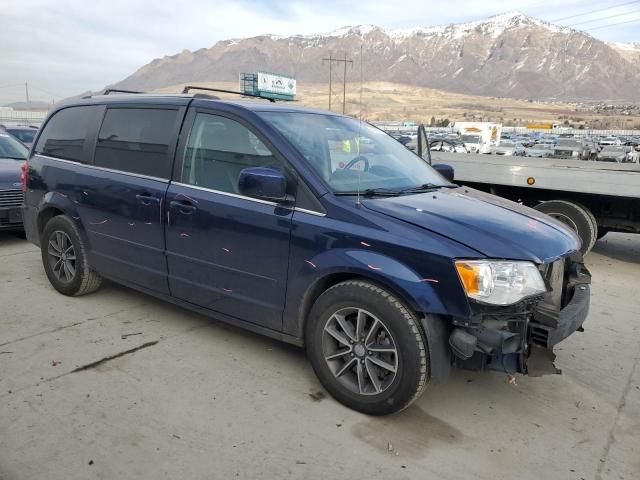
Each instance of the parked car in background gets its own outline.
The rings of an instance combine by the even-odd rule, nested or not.
[[[564,158],[585,159],[589,159],[589,154],[581,140],[572,138],[560,138],[556,144],[553,151],[553,156],[557,158]]]
[[[448,182],[449,169],[437,169],[380,130],[349,117],[293,106],[254,101],[224,101],[201,95],[122,95],[93,97],[57,104],[45,121],[28,161],[24,215],[28,240],[41,247],[44,271],[55,289],[69,297],[93,292],[107,278],[232,324],[305,347],[322,386],[343,404],[368,414],[383,415],[404,409],[420,396],[428,383],[445,382],[452,366],[534,374],[554,373],[552,347],[581,327],[589,309],[590,275],[583,265],[578,237],[558,221],[515,203]]]
[[[29,152],[26,146],[10,135],[0,130],[0,230],[20,230],[23,228],[21,207],[23,202],[23,193],[21,182],[22,167],[27,159]]]
[[[525,149],[520,143],[516,143],[510,140],[501,140],[499,145],[491,147],[490,151],[489,153],[497,155],[505,155],[509,156],[516,155],[525,155]]]
[[[38,128],[34,126],[28,126],[21,125],[17,126],[4,126],[1,128],[16,138],[25,145],[30,148],[32,146],[33,142],[38,130]]]
[[[469,151],[464,144],[458,140],[454,140],[440,139],[441,140],[436,140],[430,143],[430,149],[433,151],[440,151],[458,153],[469,153]]]
[[[412,137],[408,135],[401,135],[397,137],[395,137],[397,141],[406,146],[412,139]]]
[[[531,147],[525,148],[525,156],[529,157],[540,158],[548,158],[553,156],[554,149],[555,145],[552,143],[534,143]]]
[[[599,140],[599,145],[603,147],[606,146],[620,146],[622,143],[620,139],[618,137],[610,136],[611,137],[606,137]]]
[[[639,154],[633,147],[625,146],[606,146],[597,154],[597,160],[602,161],[624,163],[637,163]]]

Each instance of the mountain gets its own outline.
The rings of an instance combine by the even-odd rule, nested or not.
[[[636,66],[640,67],[640,42],[628,43],[611,42],[607,44],[615,50],[624,58],[631,63],[636,65]]]
[[[508,13],[483,20],[462,24],[398,30],[386,30],[369,24],[342,28],[327,34],[290,36],[263,35],[250,38],[220,41],[211,47],[192,51],[185,50],[175,55],[154,60],[111,87],[138,90],[150,90],[187,82],[216,81],[237,81],[239,72],[271,71],[294,76],[299,82],[324,83],[328,82],[328,66],[322,59],[330,54],[342,58],[346,55],[354,60],[354,66],[347,71],[352,80],[359,78],[361,47],[363,78],[367,81],[386,81],[475,95],[572,101],[599,100],[640,101],[640,68],[633,55],[618,45],[607,44],[583,32],[555,25],[518,13]]]

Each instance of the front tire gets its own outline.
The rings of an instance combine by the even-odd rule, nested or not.
[[[45,226],[41,239],[41,254],[45,272],[52,286],[59,292],[68,296],[80,296],[97,290],[102,282],[101,276],[90,268],[87,258],[86,248],[74,223],[67,216],[60,215],[52,218]]]
[[[374,284],[365,281],[354,280],[342,282],[330,288],[319,297],[312,308],[306,323],[306,341],[308,356],[321,383],[334,398],[352,409],[371,415],[385,415],[395,413],[407,407],[420,396],[429,380],[429,370],[427,345],[417,317],[393,295]]]

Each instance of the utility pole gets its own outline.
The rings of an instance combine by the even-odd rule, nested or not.
[[[343,99],[342,112],[343,116],[345,114],[346,98],[346,85],[347,65],[347,56],[345,51],[344,62],[343,85]]]
[[[331,54],[330,54],[328,59],[329,63],[329,104],[328,108],[330,112],[331,111],[332,93],[332,68],[333,60]],[[323,59],[323,61],[325,60],[327,59]]]
[[[28,82],[25,82],[25,84],[26,100],[27,104],[30,103],[29,95]]]
[[[332,87],[332,80],[333,74],[332,65],[334,62],[339,63],[343,63],[344,68],[343,71],[343,88],[342,111],[344,115],[346,108],[346,88],[347,68],[347,64],[350,64],[353,68],[353,61],[350,59],[348,59],[346,53],[345,54],[344,59],[335,58],[334,59],[330,53],[329,58],[323,58],[322,62],[329,61],[329,110],[331,110],[333,92]]]

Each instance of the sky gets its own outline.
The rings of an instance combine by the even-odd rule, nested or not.
[[[127,76],[151,60],[188,49],[208,48],[220,40],[253,36],[267,33],[281,35],[324,33],[349,25],[371,24],[390,29],[419,27],[467,22],[510,11],[516,11],[558,24],[586,30],[595,37],[606,41],[640,42],[640,0],[512,0],[508,1],[448,0],[359,1],[351,0],[191,0],[183,2],[152,0],[0,0],[0,104],[25,98],[24,82],[28,82],[32,100],[54,101],[89,90],[98,90]],[[601,8],[607,10],[581,15]]]

